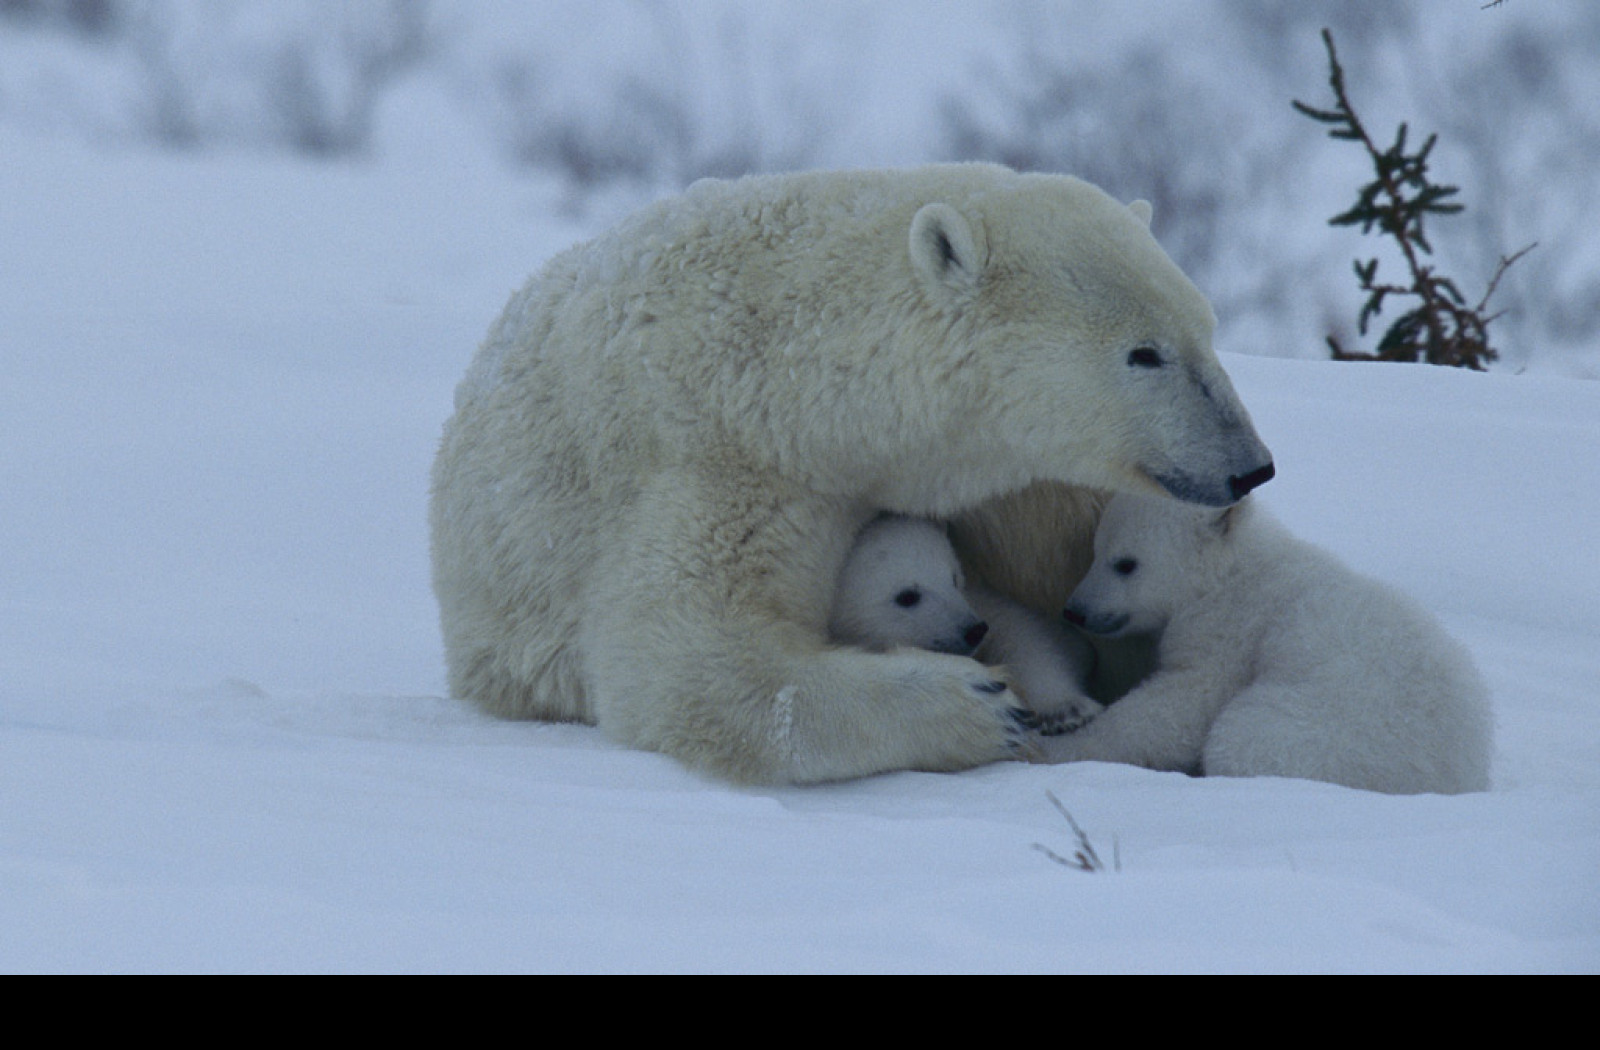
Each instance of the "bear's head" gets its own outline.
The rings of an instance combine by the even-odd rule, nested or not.
[[[877,650],[910,647],[969,656],[984,639],[988,628],[964,598],[962,570],[943,527],[927,519],[882,515],[862,530],[840,573],[829,628],[835,640]]]
[[[1106,506],[1094,538],[1094,562],[1069,599],[1065,611],[1066,620],[1092,633],[1106,636],[1160,631],[1177,611],[1185,609],[1214,587],[1228,567],[1229,541],[1241,519],[1251,511],[1249,500],[1221,510],[1195,507],[1160,498],[1118,494]]]
[[[987,441],[1003,446],[1008,456],[1026,456],[1035,478],[1123,491],[1158,493],[1209,506],[1227,506],[1273,475],[1273,462],[1211,348],[1215,319],[1207,301],[1151,237],[1149,204],[1122,205],[1087,182],[1060,176],[1016,175],[978,193],[951,196],[957,203],[927,202],[914,214],[909,235],[910,263],[925,296],[964,336],[961,365],[949,373],[965,386]]]

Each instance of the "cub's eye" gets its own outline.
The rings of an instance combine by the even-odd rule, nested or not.
[[[1149,346],[1140,346],[1130,351],[1127,360],[1128,366],[1150,369],[1161,368],[1163,363],[1159,352],[1156,348]]]
[[[911,608],[916,606],[920,602],[921,596],[920,592],[915,589],[906,589],[896,594],[893,601],[899,606],[903,608]]]
[[[1138,569],[1138,563],[1136,559],[1124,557],[1119,559],[1114,562],[1112,568],[1118,575],[1125,576],[1133,574]]]

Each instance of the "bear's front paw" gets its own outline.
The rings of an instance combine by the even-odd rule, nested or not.
[[[994,761],[1026,757],[1037,745],[1037,734],[1030,732],[1027,722],[1031,714],[1003,671],[977,663],[970,658],[911,649],[899,649],[883,655],[837,651],[836,657],[875,674],[871,688],[853,690],[863,705],[854,717],[882,729],[889,739],[916,752],[909,768],[932,770],[962,769]],[[898,728],[890,728],[897,719],[905,719]]]
[[[1005,752],[1016,757],[1024,756],[1030,749],[1030,737],[1037,728],[1034,723],[1035,714],[1014,690],[1002,669],[978,665],[975,672],[963,675],[968,693],[980,701],[994,719],[1002,735],[1002,746]]]
[[[1007,682],[997,677],[974,683],[973,687],[979,694],[992,699],[998,706],[1003,722],[1006,750],[1016,757],[1025,757],[1034,750],[1031,738],[1032,732],[1041,731],[1041,722],[1038,713],[1028,708],[1019,696],[1011,690]]]

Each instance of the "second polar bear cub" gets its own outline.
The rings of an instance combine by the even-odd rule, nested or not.
[[[1095,536],[1094,565],[1068,601],[1067,617],[1094,634],[1160,631],[1156,671],[1085,728],[1045,743],[1051,761],[1104,760],[1212,775],[1301,777],[1390,793],[1458,793],[1488,788],[1492,729],[1488,695],[1466,651],[1415,603],[1377,581],[1354,574],[1326,552],[1293,537],[1250,498],[1224,511],[1198,511],[1169,500],[1119,495],[1108,505]]]
[[[1082,691],[1094,658],[1088,642],[1076,633],[993,591],[967,583],[944,526],[928,519],[885,514],[863,527],[841,570],[829,623],[832,640],[876,650],[904,647],[975,657],[990,665],[1004,665],[1010,684],[1037,717],[1031,721],[1046,734],[1066,732],[1103,710]]]

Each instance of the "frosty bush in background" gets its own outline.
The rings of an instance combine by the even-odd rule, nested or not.
[[[383,3],[340,7],[323,16],[322,24],[296,27],[297,31],[276,42],[268,60],[264,86],[266,108],[278,133],[297,152],[315,155],[341,155],[364,151],[371,142],[376,106],[390,84],[428,59],[433,45],[427,4],[422,0],[389,0]]]
[[[156,140],[181,147],[216,141],[254,141],[317,157],[359,155],[370,147],[375,109],[390,84],[431,56],[429,13],[425,0],[371,0],[334,6],[313,4],[289,18],[281,6],[273,18],[259,18],[263,11],[226,5],[128,4],[128,39],[149,90],[139,123]]]
[[[326,157],[358,155],[370,147],[376,108],[391,84],[433,57],[435,33],[427,0],[368,0],[332,5],[312,2],[248,3],[189,3],[167,0],[0,0],[0,24],[46,33],[70,34],[89,41],[97,51],[101,76],[56,86],[54,105],[98,137],[123,137],[183,150],[221,144],[241,144]]]
[[[683,188],[697,179],[804,168],[816,165],[824,101],[838,89],[836,69],[828,75],[794,66],[795,47],[782,33],[786,22],[767,23],[761,33],[736,5],[698,11],[711,16],[694,20],[680,6],[654,4],[593,12],[622,22],[611,61],[598,69],[562,42],[541,41],[498,54],[492,61],[487,94],[494,128],[516,162],[556,173],[579,191],[627,182],[644,191]]]
[[[1022,171],[1070,173],[1093,182],[1121,200],[1146,199],[1154,206],[1153,232],[1180,266],[1193,275],[1203,275],[1213,264],[1228,202],[1235,197],[1242,159],[1232,147],[1225,101],[1173,71],[1161,53],[1147,45],[1094,65],[1039,49],[1035,33],[1023,32],[1017,48],[1015,68],[994,70],[970,91],[949,95],[941,102],[950,158],[995,161]]]
[[[92,38],[108,35],[116,29],[120,4],[115,0],[0,0],[0,17],[19,24],[58,29]]]
[[[1504,341],[1527,347],[1594,343],[1600,335],[1600,260],[1596,237],[1573,234],[1597,229],[1594,216],[1600,209],[1600,180],[1593,175],[1600,152],[1600,68],[1600,5],[1594,5],[1588,16],[1569,25],[1538,31],[1526,24],[1512,25],[1496,36],[1488,52],[1469,61],[1440,61],[1440,74],[1417,91],[1446,151],[1469,173],[1474,206],[1464,215],[1459,240],[1468,277],[1477,282],[1491,281],[1495,260],[1511,246],[1537,239],[1540,247],[1505,273],[1501,287],[1508,310],[1498,324],[1507,334]]]

